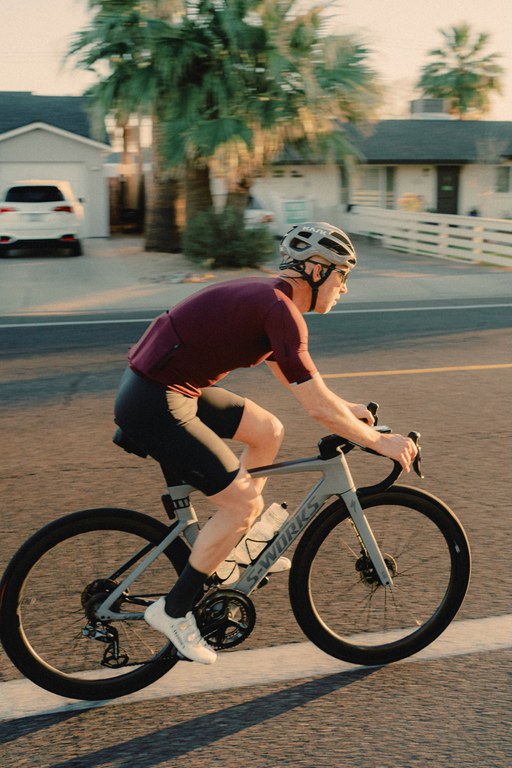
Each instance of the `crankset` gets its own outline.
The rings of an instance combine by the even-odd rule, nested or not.
[[[219,650],[228,649],[236,646],[243,642],[250,634],[255,626],[256,616],[254,604],[244,593],[229,589],[218,589],[206,595],[196,607],[197,623],[201,634],[214,649]]]

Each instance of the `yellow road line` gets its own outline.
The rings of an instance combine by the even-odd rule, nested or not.
[[[374,376],[409,375],[428,373],[437,373],[467,371],[475,371],[501,369],[512,368],[512,363],[506,364],[473,365],[463,366],[455,366],[432,368],[408,369],[381,371],[369,371],[345,373],[322,374],[322,378],[326,379],[331,378],[367,377]]]

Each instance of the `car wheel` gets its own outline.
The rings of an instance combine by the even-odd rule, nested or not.
[[[5,257],[8,255],[9,249],[8,247],[4,245],[0,245],[0,258]]]
[[[82,246],[80,241],[76,240],[71,244],[70,251],[70,255],[73,257],[80,256],[84,253],[83,252]]]

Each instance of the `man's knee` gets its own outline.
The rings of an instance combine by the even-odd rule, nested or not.
[[[252,438],[255,444],[263,442],[267,443],[271,443],[279,447],[281,444],[284,437],[284,426],[278,418],[269,412],[266,413],[266,418],[261,420],[257,427],[252,433]]]
[[[284,436],[284,426],[278,418],[272,415],[272,423],[271,427],[274,438],[277,443],[281,446]]]
[[[263,444],[271,445],[278,450],[284,435],[284,427],[278,418],[268,411],[259,406],[251,400],[246,400],[244,411],[241,422],[237,431],[233,438],[251,446],[259,446]]]

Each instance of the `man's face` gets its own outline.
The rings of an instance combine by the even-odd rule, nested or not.
[[[348,292],[346,280],[350,270],[342,270],[337,268],[332,271],[327,279],[318,289],[317,299],[314,311],[321,314],[326,314],[333,308],[341,297]],[[321,265],[314,265],[313,274],[315,280],[320,279],[323,268]]]

